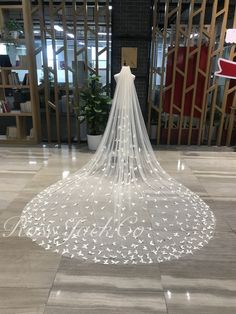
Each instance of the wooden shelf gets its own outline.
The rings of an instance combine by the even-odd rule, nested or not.
[[[10,67],[0,67],[0,70],[23,70],[27,71],[30,70],[26,67],[17,66],[14,66]]]
[[[30,87],[30,85],[9,85],[3,84],[5,85],[0,85],[0,88],[4,88],[15,89],[29,89]]]
[[[0,136],[0,142],[3,143],[18,143],[16,142],[23,143],[30,143],[30,140],[33,140],[31,139],[27,139],[27,130],[26,123],[27,117],[32,117],[32,113],[26,112],[18,112],[20,113],[15,112],[13,113],[10,112],[6,113],[0,113],[0,120],[4,117],[13,117],[15,120],[15,126],[13,126],[16,130],[15,131],[16,133],[16,137],[11,138],[2,136],[1,138]],[[11,127],[13,127],[12,126],[8,126]]]
[[[12,117],[21,116],[23,117],[28,116],[32,116],[32,113],[30,112],[23,112],[15,113],[17,112],[10,113],[12,112],[8,112],[6,113],[0,113],[0,117],[5,117],[3,116],[7,117],[14,116]]]
[[[22,112],[17,110],[12,112],[0,112],[0,122],[7,131],[2,131],[10,135],[14,135],[14,138],[9,138],[2,136],[0,138],[0,144],[22,144],[26,145],[35,144],[41,140],[41,130],[39,108],[39,98],[37,86],[38,86],[37,77],[37,66],[36,62],[33,31],[32,14],[33,9],[31,5],[31,1],[20,1],[22,5],[13,5],[9,4],[3,5],[0,4],[0,12],[1,26],[4,26],[9,18],[8,14],[8,10],[12,10],[16,9],[17,14],[22,15],[22,20],[24,28],[24,35],[20,35],[18,39],[11,38],[8,36],[0,39],[0,43],[21,45],[25,47],[26,52],[20,61],[12,66],[7,66],[11,63],[2,63],[2,68],[0,65],[0,100],[7,99],[8,93],[7,89],[14,91],[19,90],[19,94],[27,93],[27,99],[29,99],[31,103],[32,112]],[[34,130],[30,133],[34,134],[34,138],[27,138],[29,127]],[[18,81],[17,76],[26,73],[26,75],[23,80]],[[14,125],[7,125],[11,118],[14,122]],[[16,128],[11,130],[10,127]],[[28,85],[23,85],[24,82]],[[12,73],[18,73],[18,75],[14,74]]]

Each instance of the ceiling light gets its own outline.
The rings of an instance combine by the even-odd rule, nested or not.
[[[64,30],[63,29],[62,27],[58,25],[54,25],[54,28],[55,30],[60,32]]]
[[[107,35],[107,33],[105,32],[98,32],[98,35]],[[111,35],[111,33],[108,34]]]
[[[106,43],[108,41],[104,40],[99,40],[99,43]],[[110,43],[111,43],[110,39],[109,42]]]

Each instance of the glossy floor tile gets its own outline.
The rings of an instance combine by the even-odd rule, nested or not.
[[[232,149],[220,150],[191,147],[182,149],[174,147],[160,147],[156,154],[163,168],[171,175],[202,197],[215,213],[216,223],[214,238],[203,249],[176,261],[154,265],[117,266],[81,263],[77,260],[61,257],[40,247],[24,236],[19,223],[19,219],[22,209],[31,198],[46,187],[82,167],[93,155],[84,146],[79,149],[36,147],[31,148],[19,147],[0,147],[0,314],[157,314],[232,314],[236,312],[236,156]]]

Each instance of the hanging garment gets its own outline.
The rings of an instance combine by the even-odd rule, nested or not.
[[[119,74],[115,75],[117,84],[107,126],[100,145],[94,156],[82,169],[66,178],[48,187],[31,200],[24,209],[21,217],[22,225],[26,234],[46,249],[50,249],[60,254],[90,262],[109,264],[124,264],[155,263],[178,258],[186,254],[191,254],[205,245],[213,235],[215,222],[213,214],[205,203],[194,193],[176,181],[163,170],[156,159],[147,134],[134,84],[134,78],[128,66],[124,66]]]

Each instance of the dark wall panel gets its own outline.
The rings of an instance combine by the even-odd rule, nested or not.
[[[151,5],[152,1],[148,0],[113,0],[112,3],[112,58],[112,76],[120,71],[121,67],[121,47],[137,47],[138,51],[137,69],[131,69],[133,74],[136,76],[135,83],[141,107],[146,118],[147,104],[148,78],[149,72],[149,57],[151,37],[151,22],[152,14]],[[115,83],[113,79],[112,86],[113,92],[115,87]]]

